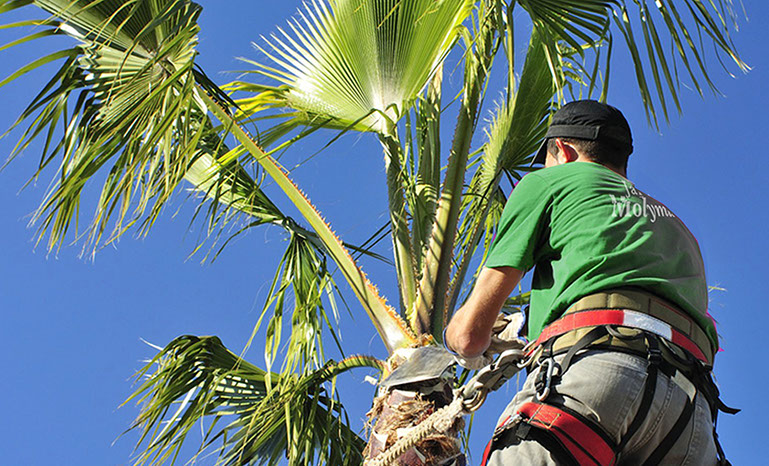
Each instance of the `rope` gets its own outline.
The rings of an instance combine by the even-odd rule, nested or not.
[[[400,456],[433,433],[443,433],[448,431],[452,426],[457,418],[476,410],[483,404],[488,393],[497,389],[529,362],[521,363],[526,351],[516,348],[502,352],[497,359],[489,365],[479,370],[477,374],[462,387],[454,392],[454,400],[448,405],[437,410],[413,429],[376,457],[366,462],[365,466],[388,466],[394,464]]]
[[[368,466],[387,466],[392,464],[402,455],[415,446],[420,442],[435,432],[442,433],[448,431],[457,419],[466,413],[463,405],[464,399],[460,396],[455,396],[454,400],[448,405],[437,410],[407,434],[399,439],[390,447],[376,457],[365,463]]]

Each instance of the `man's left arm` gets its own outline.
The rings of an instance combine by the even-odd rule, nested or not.
[[[484,267],[481,272],[468,300],[454,315],[446,328],[445,343],[449,348],[465,358],[473,358],[482,355],[490,344],[492,329],[496,319],[505,301],[524,275],[524,271],[508,266],[491,268]]]

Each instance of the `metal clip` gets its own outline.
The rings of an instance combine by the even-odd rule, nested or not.
[[[552,380],[558,367],[553,358],[552,357],[540,361],[539,366],[539,373],[537,377],[536,388],[536,397],[541,403],[548,397],[551,392]]]
[[[488,393],[499,388],[505,382],[520,370],[518,364],[524,356],[523,350],[518,349],[512,349],[502,352],[492,364],[481,369],[476,374],[465,386],[460,389],[460,395],[464,400],[463,405],[465,410],[469,412],[477,410],[484,402]]]

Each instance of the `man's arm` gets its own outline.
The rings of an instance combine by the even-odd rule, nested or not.
[[[446,329],[446,345],[461,356],[467,358],[479,356],[488,348],[494,323],[506,299],[524,275],[522,271],[512,267],[506,267],[488,268],[484,267],[467,302],[454,314]]]

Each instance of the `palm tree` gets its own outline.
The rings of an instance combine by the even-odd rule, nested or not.
[[[55,34],[75,38],[73,46],[38,58],[0,82],[0,87],[51,61],[62,64],[13,126],[26,124],[12,157],[37,140],[45,141],[38,173],[56,161],[57,175],[34,218],[49,249],[56,249],[74,233],[94,252],[134,227],[147,234],[168,199],[183,184],[201,194],[199,211],[213,237],[235,224],[240,231],[267,224],[284,229],[289,239],[256,328],[267,326],[265,370],[226,349],[217,337],[182,336],[169,343],[138,373],[138,387],[132,398],[142,407],[133,427],[141,432],[137,463],[159,464],[176,458],[192,427],[206,420],[199,454],[211,448],[221,464],[275,463],[286,457],[290,464],[353,464],[362,462],[367,441],[352,429],[334,385],[338,374],[365,366],[386,374],[409,354],[403,349],[439,343],[445,323],[472,284],[479,262],[489,245],[506,196],[500,186],[504,179],[520,179],[545,132],[549,115],[567,95],[607,97],[613,49],[625,46],[635,65],[637,85],[650,122],[655,125],[674,108],[680,111],[679,87],[686,80],[700,93],[715,88],[705,62],[711,45],[721,61],[746,70],[729,36],[733,14],[730,0],[578,0],[566,2],[535,0],[309,0],[295,19],[261,42],[263,61],[253,62],[245,78],[219,87],[195,63],[201,6],[186,0],[2,0],[0,13],[32,4],[46,12],[44,18],[5,25],[32,31],[1,50]],[[387,177],[390,220],[362,246],[342,242],[277,159],[277,154],[294,148],[297,141],[322,129],[333,140],[345,132],[365,132],[382,143]],[[332,361],[324,355],[324,336],[336,341],[334,319],[340,288],[349,288],[357,299],[352,310],[362,309],[372,321],[388,353],[385,358],[363,355]],[[387,303],[353,257],[365,254],[384,260],[371,247],[388,235],[391,239],[399,292],[396,308]],[[85,231],[72,233],[83,189],[103,179],[97,210]],[[507,83],[486,122],[481,117],[494,65],[506,72]],[[450,89],[441,79],[450,53],[464,72],[461,89]],[[515,55],[516,24],[532,24],[525,57]],[[457,453],[453,439],[439,437],[423,447],[445,457]],[[278,201],[270,199],[260,186],[267,178],[286,195]],[[283,212],[290,204],[302,215],[298,220]],[[419,398],[421,411],[435,409],[430,400]],[[520,305],[525,297],[510,301],[510,308]],[[290,315],[290,328],[283,328],[285,314]]]

